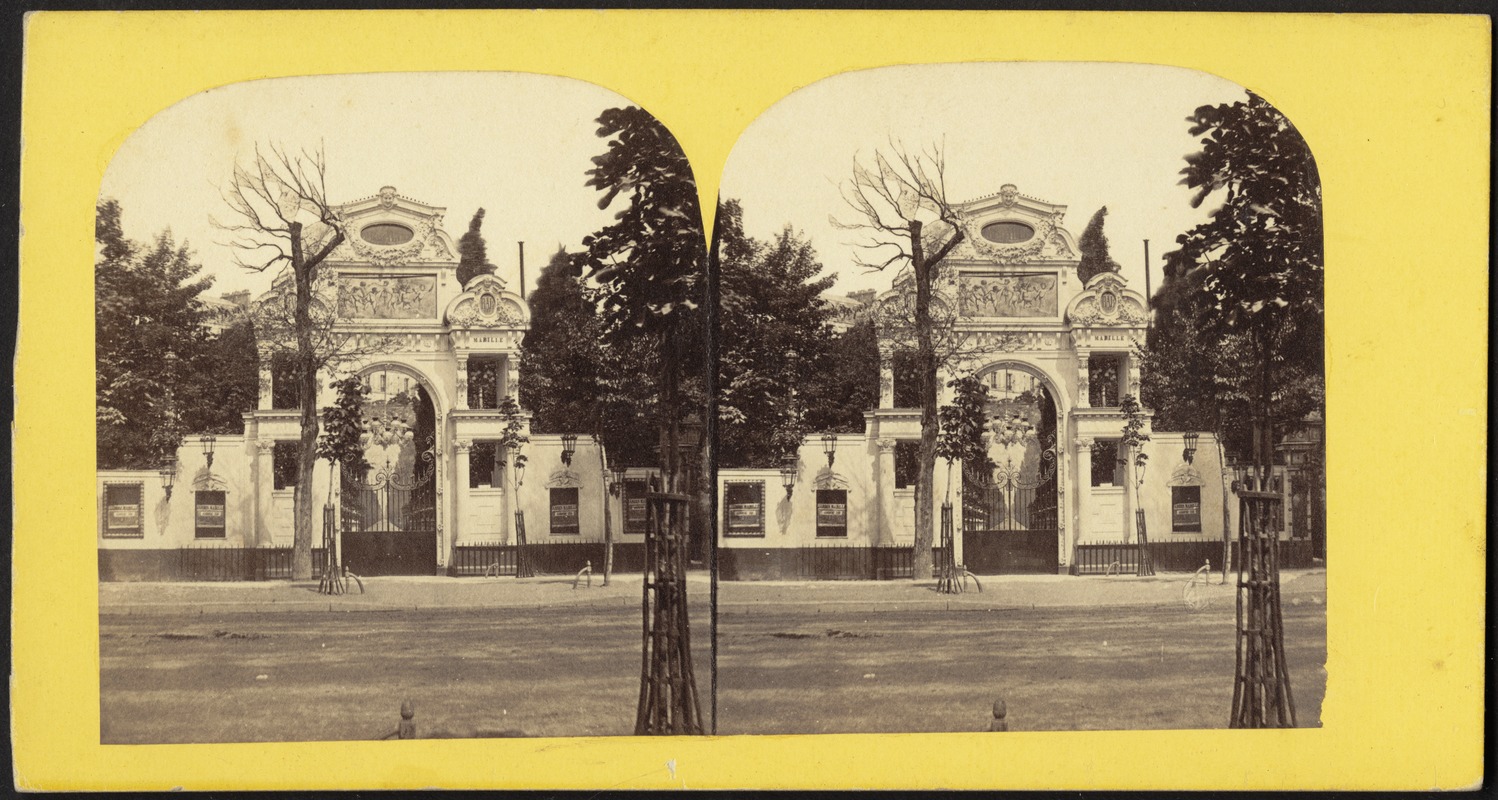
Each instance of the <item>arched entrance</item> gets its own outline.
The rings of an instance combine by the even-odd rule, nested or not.
[[[363,407],[365,457],[370,466],[365,470],[345,466],[342,476],[342,564],[358,575],[434,574],[437,562],[438,515],[436,417],[432,396],[422,382],[407,372],[390,367],[373,367],[360,375],[370,390]]]
[[[963,560],[968,569],[979,574],[1058,572],[1059,480],[1057,439],[1058,417],[1056,402],[1046,382],[1036,372],[1015,363],[994,365],[978,375],[989,388],[989,457],[993,463],[991,471],[982,465],[964,464],[963,517]]]

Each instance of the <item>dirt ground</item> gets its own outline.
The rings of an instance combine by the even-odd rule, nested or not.
[[[418,736],[578,736],[631,734],[637,695],[641,643],[639,609],[622,606],[560,609],[458,609],[101,615],[101,740],[105,743],[239,742],[374,739],[395,731],[402,699],[415,702]],[[996,695],[1006,699],[1011,730],[1225,727],[1231,699],[1234,656],[1233,608],[1227,603],[1199,613],[1173,607],[976,609],[940,611],[725,610],[720,625],[718,730],[720,734],[984,730]],[[1325,688],[1325,620],[1322,606],[1285,606],[1289,664],[1301,726],[1316,725]],[[706,603],[693,607],[693,650],[705,723],[709,715],[710,659]]]

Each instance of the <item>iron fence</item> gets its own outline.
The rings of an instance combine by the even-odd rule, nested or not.
[[[244,581],[290,579],[292,575],[293,548],[287,547],[271,547],[196,546],[179,548],[175,575],[179,580],[194,581]],[[315,567],[322,563],[324,548],[312,548],[312,563]]]
[[[875,580],[908,579],[913,575],[913,547],[890,546],[823,545],[796,549],[792,564],[792,574],[796,579],[819,580]],[[943,548],[933,548],[933,564],[942,563]]]

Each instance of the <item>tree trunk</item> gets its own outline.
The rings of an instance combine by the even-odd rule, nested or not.
[[[305,265],[301,248],[301,224],[291,223],[292,265],[296,288],[294,319],[297,350],[295,360],[297,372],[300,414],[300,431],[297,486],[294,495],[294,526],[292,564],[292,580],[309,580],[312,575],[311,553],[314,525],[314,508],[312,488],[313,474],[316,461],[318,368],[313,350],[313,323],[310,313],[312,282],[311,270]]]
[[[603,575],[602,585],[606,587],[610,582],[613,560],[613,536],[610,504],[610,494],[606,487],[603,500],[604,522],[604,555],[602,567]],[[604,484],[607,488],[609,475],[604,449],[600,440],[598,448],[600,469],[604,479]],[[618,486],[619,496],[623,497],[623,486]]]
[[[932,325],[930,313],[932,268],[925,260],[921,242],[922,223],[913,220],[909,225],[911,241],[911,256],[916,292],[915,317],[917,345],[917,365],[921,406],[921,429],[918,458],[918,473],[915,497],[915,530],[912,561],[912,578],[919,581],[931,579],[933,574],[933,534],[934,471],[938,430],[936,361],[932,340]]]

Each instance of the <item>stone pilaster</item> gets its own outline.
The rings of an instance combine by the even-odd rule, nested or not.
[[[454,516],[449,535],[451,543],[455,544],[460,540],[467,521],[466,515],[469,502],[469,482],[471,441],[466,439],[456,439],[453,443],[455,462],[453,481],[454,492],[453,496]]]
[[[890,544],[894,542],[896,521],[894,496],[895,482],[895,459],[896,439],[882,438],[875,441],[878,448],[877,497],[879,525],[874,544]]]
[[[1073,449],[1075,454],[1077,482],[1076,492],[1077,500],[1077,523],[1069,534],[1069,550],[1073,549],[1076,543],[1080,540],[1082,532],[1090,527],[1092,455],[1093,438],[1080,437],[1075,440]]]
[[[1078,368],[1078,384],[1077,407],[1084,408],[1090,407],[1090,377],[1088,360],[1090,353],[1084,350],[1077,350]]]
[[[880,396],[879,407],[885,409],[894,407],[894,378],[892,353],[887,348],[881,348],[879,363],[879,390]]]
[[[273,458],[275,441],[267,439],[259,439],[254,444],[256,453],[253,484],[255,493],[254,506],[254,538],[256,546],[269,546],[273,540],[270,522],[272,515],[271,501],[274,484],[274,469]]]

